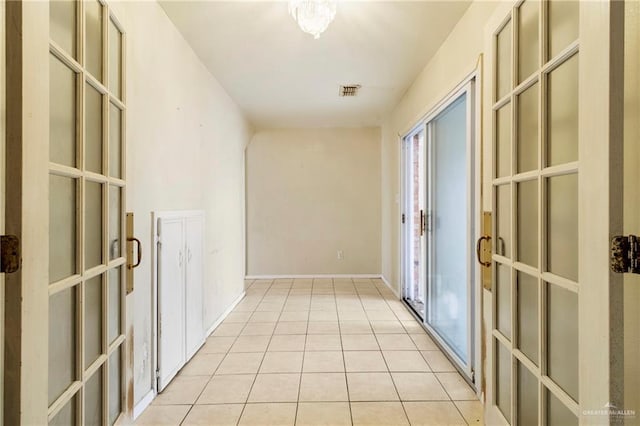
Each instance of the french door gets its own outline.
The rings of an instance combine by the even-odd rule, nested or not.
[[[526,0],[500,6],[491,25],[487,51],[493,52],[490,68],[493,77],[490,98],[492,157],[485,162],[492,164],[493,244],[492,328],[490,342],[491,375],[487,422],[526,425],[610,424],[615,418],[608,413],[612,407],[622,408],[620,388],[622,376],[616,361],[621,334],[621,320],[615,312],[620,309],[620,279],[609,272],[609,240],[618,230],[620,161],[621,152],[616,134],[621,129],[621,85],[621,59],[612,52],[622,52],[620,36],[623,2],[595,1],[591,2]]]
[[[404,219],[403,231],[404,275],[403,298],[422,320],[425,326],[469,380],[473,380],[475,359],[474,346],[475,330],[474,325],[476,268],[471,248],[475,240],[478,225],[476,221],[479,196],[476,174],[475,113],[475,78],[471,78],[459,87],[425,118],[403,141],[403,196]]]
[[[122,27],[106,3],[96,0],[59,0],[49,2],[7,1],[7,21],[12,23],[7,33],[9,87],[7,107],[8,120],[7,159],[7,180],[13,183],[8,191],[7,232],[21,237],[22,267],[18,273],[8,275],[7,314],[5,405],[5,424],[114,424],[125,409],[125,276],[124,229],[125,171],[124,122],[126,107],[124,101],[124,35]]]

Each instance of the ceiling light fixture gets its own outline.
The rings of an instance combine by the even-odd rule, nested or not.
[[[337,0],[289,0],[289,12],[301,29],[305,32],[313,35],[315,39],[319,38],[321,33],[325,31],[329,25],[334,20],[336,13]]]

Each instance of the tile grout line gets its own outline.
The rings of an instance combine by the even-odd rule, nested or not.
[[[401,397],[394,379],[389,368],[387,361],[382,351],[382,347],[380,345],[377,334],[371,325],[374,336],[379,347],[382,355],[383,360],[387,369],[387,373],[388,373],[395,390],[398,397],[398,401],[400,404],[408,424],[411,425],[410,420],[405,408],[404,403]],[[385,303],[388,307],[388,304],[382,295],[376,287],[376,289],[381,297],[385,300]],[[395,312],[394,315],[395,317]]]
[[[234,340],[224,354],[224,355],[217,367],[214,370],[209,379],[201,391],[196,398],[193,404],[191,404],[189,409],[180,423],[180,425],[184,424],[184,423],[191,412],[199,399],[202,395],[207,387],[211,382],[215,376],[215,374],[237,340],[241,333],[248,324],[248,320],[242,328],[237,336],[235,336]],[[215,330],[206,338],[214,337]],[[251,288],[255,281],[254,279],[247,289],[247,290]],[[220,337],[232,337],[230,336],[217,336]],[[223,321],[220,325],[222,325]],[[186,365],[182,368],[186,367]],[[205,344],[206,346],[206,339]]]
[[[342,360],[343,360],[344,374],[344,378],[346,387],[347,395],[347,403],[349,411],[350,419],[352,426],[354,424],[352,408],[351,407],[351,403],[347,373],[346,363],[344,351],[344,346],[342,340],[342,331],[339,320],[340,318],[338,311],[337,298],[335,301],[336,308],[336,312],[338,319],[338,327],[340,343]],[[334,284],[334,293],[335,291],[335,282]],[[352,284],[353,286],[353,280],[351,280]]]
[[[453,399],[452,399],[450,394],[444,386],[436,373],[426,359],[422,353],[423,351],[418,348],[414,340],[414,344],[418,350],[418,351],[427,364],[437,382],[438,382],[448,397],[450,403],[454,406],[456,410],[460,415],[465,423],[469,426],[469,423],[464,416]],[[409,331],[398,317],[389,304],[386,298],[384,298],[385,302],[399,321],[410,337],[411,334]],[[402,405],[406,415],[409,420],[403,400],[401,400]],[[413,321],[419,324],[414,316]],[[441,352],[439,348],[437,352]],[[395,380],[394,385],[395,387]],[[393,375],[392,378],[393,381]]]
[[[294,292],[297,300],[299,296],[305,297],[308,301],[302,358],[298,388],[294,421],[294,426],[298,421],[298,416],[301,400],[302,382],[308,342],[310,334],[310,326],[314,297],[317,296],[318,311],[330,311],[326,303],[331,296],[336,314],[338,338],[340,339],[340,350],[343,360],[344,375],[347,392],[347,402],[349,409],[351,423],[354,424],[353,412],[348,383],[345,353],[343,342],[343,326],[338,302],[343,299],[351,308],[351,300],[356,299],[366,318],[366,323],[378,346],[375,352],[379,352],[383,358],[387,372],[391,378],[398,400],[384,401],[377,400],[373,401],[356,401],[369,403],[390,402],[400,402],[406,419],[409,420],[405,405],[406,401],[401,398],[387,360],[380,345],[378,334],[397,334],[397,332],[387,333],[377,333],[372,326],[375,321],[396,321],[400,323],[405,335],[409,337],[415,349],[410,351],[417,351],[426,364],[432,374],[447,396],[449,400],[418,400],[414,402],[448,402],[454,405],[457,412],[461,417],[466,425],[470,424],[443,383],[422,353],[430,350],[421,351],[412,337],[410,327],[401,320],[398,314],[391,305],[391,301],[371,279],[364,282],[355,283],[353,278],[349,278],[350,284],[348,292],[341,290],[339,295],[336,288],[336,278],[331,278],[331,290],[325,287],[326,283],[315,283],[316,279],[312,279],[311,287],[309,293],[305,294],[307,289],[303,287],[298,290],[305,290],[298,295],[295,278],[291,280],[287,288],[286,295],[281,294],[284,288],[276,288],[276,284],[286,284],[272,279],[267,288],[261,286],[259,290],[255,288],[258,280],[254,280],[248,285],[247,290],[256,289],[250,294],[258,301],[248,305],[253,310],[243,311],[250,315],[235,336],[214,336],[215,330],[209,337],[234,337],[228,349],[224,352],[221,360],[192,404],[186,404],[189,408],[182,419],[181,424],[186,422],[194,407],[219,370],[223,362],[230,354],[243,353],[255,353],[255,351],[243,352],[231,352],[233,347],[248,328],[249,324],[254,325],[271,321],[263,320],[251,323],[251,318],[258,312],[261,303],[276,303],[271,300],[264,300],[270,297],[280,298],[284,296],[284,301],[280,307],[273,329],[270,334],[252,383],[239,415],[237,423],[242,419],[247,405],[251,404],[249,398],[259,375],[281,374],[277,371],[261,373],[261,369],[264,364],[268,350],[273,339],[277,335],[276,330],[285,311],[287,303],[300,303],[296,300],[291,301]],[[392,313],[395,320],[383,319],[368,314],[371,312],[380,311],[388,308]],[[364,374],[379,373],[379,371],[357,371]],[[334,321],[318,320],[320,324],[330,324]],[[235,403],[214,403],[205,405],[229,405]],[[314,403],[331,403],[335,401],[308,401]],[[379,301],[384,302],[384,309],[378,305]],[[317,335],[332,334],[331,332],[321,332]],[[327,349],[313,352],[321,352],[332,351]],[[441,353],[438,348],[431,351]],[[365,302],[372,302],[367,304],[369,310],[365,306]],[[270,309],[263,312],[275,312]],[[417,323],[419,322],[414,318],[410,318]],[[281,336],[288,336],[291,334],[284,334]],[[474,401],[477,399],[470,399],[467,401]],[[453,373],[460,374],[455,370]],[[351,310],[346,308],[345,312]],[[416,371],[405,371],[408,373]],[[461,402],[468,400],[457,400]],[[393,351],[397,349],[389,349]]]
[[[240,414],[236,423],[238,426],[243,415],[247,405],[249,402],[248,400],[255,384],[258,375],[268,348],[272,339],[273,335],[275,332],[275,325],[266,347],[263,353],[262,359],[255,374],[254,379],[245,399],[245,403],[244,403]],[[260,304],[271,289],[275,281],[276,280],[272,280],[270,285],[265,291],[260,300],[253,311],[251,317],[255,313]]]
[[[307,312],[307,318],[305,334],[303,349],[302,354],[302,363],[300,367],[300,373],[298,387],[298,392],[296,404],[296,409],[294,419],[294,426],[297,424],[300,401],[300,397],[302,381],[303,374],[304,368],[304,363],[306,350],[306,345],[308,333],[310,312],[311,300],[312,296],[310,293],[309,298],[309,309]],[[295,278],[292,283],[292,288],[295,286]],[[313,280],[312,282],[311,294],[313,289]],[[288,299],[291,292],[290,292],[286,299]]]

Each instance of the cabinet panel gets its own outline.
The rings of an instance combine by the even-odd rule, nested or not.
[[[158,335],[157,356],[159,373],[158,384],[158,391],[162,391],[179,371],[205,342],[203,294],[204,225],[204,214],[200,212],[166,212],[156,214],[156,233],[159,241],[157,255],[157,289]]]
[[[185,310],[184,287],[184,235],[185,227],[183,218],[158,219],[159,230],[161,237],[161,242],[158,246],[158,367],[160,371],[160,376],[158,382],[158,391],[162,390],[176,374],[186,361],[185,352]]]
[[[203,242],[204,220],[202,216],[186,217],[186,283],[185,287],[186,293],[186,353],[187,359],[191,358],[203,343],[204,338],[203,323]]]

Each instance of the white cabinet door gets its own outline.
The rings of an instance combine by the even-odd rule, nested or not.
[[[204,342],[203,321],[203,242],[204,220],[203,215],[186,217],[186,283],[185,287],[186,307],[186,360],[190,359]]]
[[[169,383],[186,361],[185,352],[185,323],[184,274],[185,260],[184,245],[185,223],[183,218],[162,218],[158,220],[159,233],[161,237],[158,255],[158,332],[159,336],[158,361],[159,374],[158,383],[158,391],[160,391]]]

